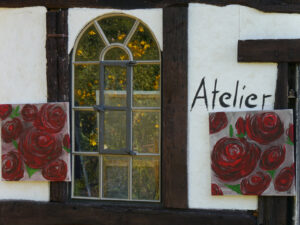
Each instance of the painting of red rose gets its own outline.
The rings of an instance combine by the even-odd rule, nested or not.
[[[211,148],[211,191],[212,195],[256,195],[287,196],[295,194],[294,138],[294,130],[292,110],[273,110],[271,111],[226,112],[218,112],[210,113],[209,118],[210,150]]]
[[[68,103],[64,102],[58,103],[32,104],[10,104],[0,105],[1,128],[2,170],[2,180],[9,181],[71,181],[70,170],[70,148],[69,123],[69,119],[68,115],[69,107]]]

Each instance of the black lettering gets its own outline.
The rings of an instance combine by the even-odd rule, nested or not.
[[[235,95],[234,96],[233,107],[237,106],[236,105],[237,95],[238,91],[239,81],[237,81],[236,84]]]
[[[217,79],[215,79],[214,91],[212,91],[213,97],[212,109],[214,109],[215,105],[215,101],[216,95],[219,91],[216,90],[217,84]]]
[[[257,99],[257,95],[255,94],[251,94],[248,96],[247,97],[245,101],[245,106],[249,108],[253,108],[257,106],[257,104],[254,105],[249,103],[249,100],[256,100]]]
[[[219,99],[220,103],[221,106],[225,108],[231,106],[227,104],[226,104],[223,99],[224,98],[227,100],[231,98],[231,94],[227,92],[226,92],[222,94]],[[228,97],[225,97],[226,96]]]
[[[265,99],[272,96],[273,95],[267,95],[263,94],[263,100],[262,107],[262,111],[264,109],[265,101]]]
[[[196,93],[192,103],[191,110],[190,110],[191,112],[195,104],[197,99],[199,99],[204,98],[205,104],[207,109],[208,109],[208,105],[206,92],[205,83],[205,77],[203,77]],[[198,96],[199,93],[202,87],[203,87],[203,94],[205,95],[201,96]]]

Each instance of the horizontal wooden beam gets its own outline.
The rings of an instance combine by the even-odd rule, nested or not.
[[[284,39],[272,40],[274,39],[269,40],[265,39],[266,40],[240,40],[238,43],[238,62],[277,62],[275,63],[284,62],[296,63],[300,62],[300,39]]]
[[[162,8],[174,5],[182,4],[195,3],[201,3],[222,6],[233,4],[237,4],[251,7],[266,12],[275,12],[296,13],[300,13],[300,0],[154,0],[125,0],[83,0],[0,0],[0,7],[19,7],[40,6],[44,6],[48,8],[69,8],[76,7],[99,8],[112,8],[123,9],[146,8]]]
[[[123,207],[107,207],[93,206],[93,204],[67,203],[46,203],[26,201],[0,201],[0,224],[11,225],[37,224],[40,225],[89,225],[96,224],[125,225],[150,225],[154,224],[159,225],[184,225],[182,224],[197,225],[201,224],[210,225],[216,224],[229,225],[256,225],[256,217],[245,211],[231,211],[209,210],[173,210],[146,208],[139,207],[133,208]]]

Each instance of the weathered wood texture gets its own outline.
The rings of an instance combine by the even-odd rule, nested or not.
[[[219,224],[226,225],[256,225],[256,221],[255,217],[244,211],[225,211],[187,210],[145,209],[136,208],[108,207],[96,207],[88,204],[84,205],[82,204],[46,203],[42,203],[21,201],[17,202],[7,201],[0,201],[0,224],[11,225],[25,225],[29,224],[44,225],[118,225],[185,225],[200,225],[198,224],[213,225]]]
[[[163,80],[162,91],[163,95],[162,112],[162,119],[163,123],[162,132],[162,147],[163,151],[162,158],[162,175],[163,181],[162,190],[163,203],[165,207],[176,208],[187,208],[188,197],[187,170],[187,83],[187,25],[188,7],[169,7],[163,9],[163,44],[164,48],[163,57]]]
[[[286,39],[270,40],[264,39],[266,40],[243,40],[245,41],[240,40],[238,43],[238,61],[241,62],[291,62],[289,63],[296,62],[300,63],[300,39]]]
[[[47,82],[48,102],[56,102],[69,101],[69,94],[70,86],[68,66],[67,37],[68,31],[67,17],[68,18],[68,10],[55,10],[53,11],[47,11],[47,41],[46,45],[47,57]],[[68,183],[64,182],[51,182],[50,189],[50,197],[51,201],[63,201],[67,200],[68,196]]]
[[[126,0],[128,1],[120,0],[78,0],[0,0],[0,7],[17,7],[40,6],[44,6],[48,8],[68,8],[77,7],[100,8],[113,8],[124,9],[147,8],[159,8],[168,7],[174,5],[184,4],[191,3],[201,3],[222,6],[233,4],[238,4],[255,8],[262,11],[269,12],[275,12],[300,13],[300,0],[142,0],[144,1],[136,0]]]

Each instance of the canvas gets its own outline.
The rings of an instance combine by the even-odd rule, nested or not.
[[[70,146],[69,123],[69,118],[68,114],[69,108],[68,103],[62,103],[30,104],[4,104],[0,105],[1,130],[1,141],[2,159],[1,163],[2,173],[2,180],[9,181],[70,181]]]
[[[211,181],[211,195],[260,195],[283,196],[295,194],[295,174],[294,151],[294,131],[292,110],[276,110],[272,111],[225,112],[209,113],[209,125],[211,156],[211,170],[212,174]]]

